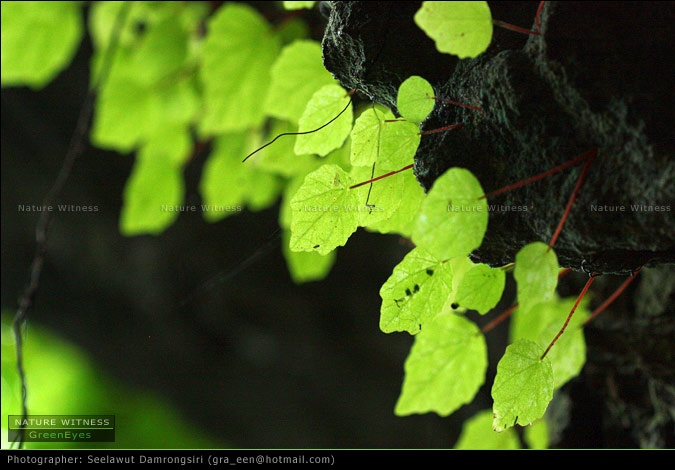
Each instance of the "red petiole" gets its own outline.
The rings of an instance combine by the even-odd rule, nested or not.
[[[540,36],[540,32],[531,30],[517,26],[498,20],[493,19],[493,24],[500,27],[517,32],[525,34]]]
[[[590,166],[597,154],[598,149],[596,148],[587,153],[588,158],[578,179],[572,194],[569,200],[564,213],[549,243],[549,249],[551,249],[554,245],[571,210],[573,203],[584,180]]]
[[[398,170],[392,171],[388,173],[379,176],[363,182],[350,186],[349,189],[354,189],[359,187],[379,180],[393,175],[409,169],[413,167],[413,163]]]
[[[518,188],[539,180],[568,168],[590,157],[592,153],[597,153],[598,148],[596,148],[582,154],[575,158],[565,163],[543,173],[541,173],[525,180],[513,184],[494,191],[480,197],[479,200],[485,198],[490,198],[498,195]]]
[[[563,334],[572,317],[578,306],[593,282],[596,276],[592,275],[586,283],[582,291],[578,297],[573,307],[567,317],[566,320],[561,329],[555,337],[550,343],[540,358],[542,361],[552,347],[557,341],[559,337]]]
[[[635,278],[639,273],[642,268],[638,268],[629,278],[627,278],[615,292],[598,307],[594,310],[587,320],[582,324],[585,325],[605,310],[628,286]]]
[[[540,18],[543,7],[546,2],[544,1],[539,2],[539,3],[535,17],[535,23],[537,27],[537,30],[531,30],[507,23],[499,20],[493,19],[493,24],[499,27],[520,33],[525,34],[538,36],[541,35],[541,23]]]
[[[481,333],[485,334],[507,318],[516,310],[520,303],[516,302],[516,303],[482,328]],[[558,275],[558,279],[562,278],[562,277],[571,272],[571,268],[564,268]]]
[[[443,102],[451,104],[457,106],[463,107],[474,110],[479,111],[483,111],[482,108],[462,103],[452,100],[444,98],[433,97],[434,100]]]

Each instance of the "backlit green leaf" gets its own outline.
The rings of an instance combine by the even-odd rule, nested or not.
[[[342,87],[335,84],[325,85],[314,93],[302,115],[299,120],[299,132],[305,133],[297,136],[294,148],[296,154],[316,154],[323,156],[342,146],[351,131],[353,123],[353,112],[350,97]]]
[[[492,427],[493,417],[492,410],[484,410],[477,413],[473,416],[465,421],[462,426],[462,431],[454,448],[466,450],[500,450],[521,449],[520,441],[516,432],[512,429],[507,429],[500,433],[494,432]]]
[[[435,101],[434,100],[435,94],[432,86],[424,78],[417,76],[411,76],[402,83],[399,88],[397,98],[397,107],[400,114],[408,121],[417,124],[425,120],[434,108]]]
[[[385,119],[395,119],[394,115],[387,109],[378,106],[378,107],[369,108],[362,112],[359,117],[355,120],[353,128],[350,134],[352,141],[350,160],[352,165],[357,166],[369,166],[375,163],[380,154],[380,144],[383,124]]]
[[[526,309],[520,307],[512,314],[510,324],[510,337],[511,341],[523,338],[531,340],[543,345],[548,345],[559,332],[576,302],[577,297],[569,297],[561,300],[556,294],[553,299],[533,305]],[[585,297],[577,308],[567,328],[548,353],[546,357],[550,359],[553,369],[556,389],[578,374],[586,361],[586,350],[583,332],[579,327],[587,319],[590,314],[588,307],[589,298]]]
[[[424,201],[413,231],[412,239],[415,244],[427,250],[439,259],[447,259],[459,256],[466,256],[481,245],[488,224],[488,210],[486,198],[480,199],[484,194],[479,182],[470,171],[460,168],[451,168],[436,180]]]
[[[91,134],[92,143],[100,148],[115,149],[121,152],[129,152],[139,145],[146,136],[152,134],[155,123],[149,118],[153,113],[153,95],[147,92],[146,88],[129,79],[119,79],[108,81],[97,97],[97,105],[94,109],[94,116]]]
[[[277,57],[280,46],[279,40],[273,33],[268,23],[254,8],[242,3],[227,2],[208,20],[206,40],[203,45],[203,60],[200,75],[204,90],[205,113],[201,125],[201,135],[211,135],[228,131],[237,131],[261,125],[265,116],[264,103],[271,79],[269,70]]]
[[[454,295],[454,301],[464,308],[477,311],[481,314],[485,314],[495,307],[501,298],[505,287],[505,274],[503,270],[496,268],[492,268],[484,264],[477,264],[465,273],[459,286],[457,291]]]
[[[586,346],[584,334],[581,326],[589,315],[586,305],[580,305],[574,313],[566,329],[549,351],[546,357],[550,359],[554,374],[554,383],[557,390],[571,379],[579,375],[586,361]],[[562,302],[562,304],[570,307],[568,309],[558,308],[564,315],[556,321],[552,321],[542,331],[536,341],[540,344],[547,344],[551,342],[561,329],[571,309],[572,305],[577,299],[569,298],[567,302]],[[539,311],[539,304],[531,310]]]
[[[316,1],[292,1],[286,0],[282,2],[285,9],[289,10],[310,9],[314,7]]]
[[[416,413],[434,412],[442,416],[447,416],[465,404],[471,402],[484,382],[487,365],[487,348],[484,337],[476,325],[464,317],[448,311],[439,314],[416,335],[414,344],[405,363],[405,377],[401,394],[396,405],[395,413],[400,416]]]
[[[316,251],[322,255],[326,255],[337,247],[345,244],[351,234],[356,230],[358,223],[358,203],[357,192],[348,190],[352,180],[347,173],[337,165],[331,164],[326,164],[306,176],[303,184],[294,195],[291,201],[291,237],[289,245],[292,251]]]
[[[181,164],[189,154],[191,146],[189,135],[185,133],[182,138],[183,143],[177,142],[175,146],[166,145],[162,138],[152,141],[141,148],[132,172],[127,181],[123,195],[123,205],[120,217],[120,231],[123,235],[128,236],[147,234],[157,235],[173,223],[180,213],[184,203],[184,188],[183,173]]]
[[[403,191],[399,206],[392,216],[373,224],[368,225],[368,230],[384,233],[396,233],[410,239],[415,220],[420,209],[421,204],[425,197],[425,192],[411,171],[400,172],[403,182]]]
[[[442,310],[443,306],[451,291],[453,277],[451,263],[446,263],[420,248],[413,248],[394,269],[392,273],[380,290],[382,300],[380,320],[380,329],[386,333],[397,331],[406,331],[411,334],[416,334],[421,330],[423,325],[430,321]]]
[[[293,177],[300,174],[304,175],[325,162],[314,155],[296,155],[293,149],[295,142],[295,137],[292,135],[285,135],[275,141],[273,145],[270,145],[264,148],[247,160],[245,164],[273,173],[286,177]],[[264,140],[268,142],[280,134],[297,132],[297,126],[287,121],[272,120],[268,135]]]
[[[97,96],[90,140],[97,146],[122,152],[132,151],[160,134],[168,135],[174,129],[193,125],[200,107],[200,97],[197,91],[188,44],[192,33],[204,12],[197,4],[178,2],[137,2],[129,5],[127,21],[120,32],[119,41],[115,48],[115,57],[106,80],[102,85]],[[92,76],[96,76],[109,45],[110,37],[125,2],[96,2],[92,7],[89,24],[93,41],[96,47],[92,62]],[[144,29],[138,29],[137,25],[144,25]]]
[[[271,82],[265,102],[264,109],[270,115],[281,119],[285,119],[297,124],[313,94],[323,86],[336,83],[332,76],[323,66],[321,46],[318,42],[310,40],[298,40],[284,47],[271,68]]]
[[[134,76],[138,82],[152,84],[164,78],[169,78],[181,69],[188,57],[188,34],[184,29],[180,18],[170,17],[149,27],[148,27],[138,44],[134,49],[134,53],[128,66],[136,71]]]
[[[287,180],[287,183],[282,192],[282,200],[279,212],[279,224],[282,229],[290,229],[290,227],[292,216],[291,201],[297,192],[299,188],[303,185],[306,174],[294,176]]]
[[[520,307],[526,310],[530,306],[553,298],[558,281],[559,266],[557,257],[553,249],[543,242],[533,242],[522,248],[517,254],[515,260],[514,274],[517,284],[517,296]]]
[[[358,198],[359,226],[369,226],[392,216],[399,207],[403,196],[404,182],[402,174],[395,174],[381,180],[358,187],[350,190],[356,193]],[[372,175],[372,168],[366,167],[353,167],[350,173],[352,181],[366,181],[370,179]]]
[[[414,17],[416,24],[434,41],[439,52],[457,55],[460,59],[477,57],[487,49],[492,39],[493,28],[492,17],[487,1],[454,1],[450,2],[438,1],[425,1]]]
[[[57,1],[53,2],[33,1],[3,1],[1,5],[1,78],[2,86],[28,86],[34,89],[40,89],[44,87],[69,65],[80,44],[84,29],[82,2]]]
[[[532,341],[525,339],[521,339],[509,345],[497,366],[497,372],[491,393],[494,400],[493,409],[494,416],[493,423],[493,430],[500,432],[517,424],[525,426],[542,417],[553,396],[554,384],[554,376],[550,360],[546,357],[541,359],[544,348]]]
[[[531,307],[524,308],[520,306],[515,310],[511,316],[510,325],[510,341],[512,342],[523,338],[538,341],[541,335],[550,323],[557,322],[561,324],[567,316],[576,299],[572,298],[564,299],[560,299],[556,294],[548,301],[539,303]]]
[[[277,175],[263,171],[259,171],[256,169],[247,173],[248,178],[248,182],[245,200],[246,207],[251,211],[258,211],[266,209],[274,205],[282,193],[283,185],[282,179]]]
[[[526,443],[529,449],[548,449],[550,444],[549,427],[546,419],[540,419],[535,421],[532,425],[525,428],[523,436]]]
[[[332,251],[326,255],[322,255],[316,252],[293,251],[289,248],[290,236],[290,231],[285,229],[282,242],[283,244],[283,254],[285,259],[292,279],[295,283],[300,284],[313,281],[319,281],[325,278],[329,273],[336,260],[337,250]]]
[[[94,112],[94,118],[91,139],[93,144],[101,148],[112,149],[122,152],[129,152],[141,145],[155,135],[164,134],[175,128],[190,124],[197,111],[198,98],[196,91],[190,82],[183,82],[167,87],[155,87],[151,89],[127,78],[115,76],[108,81],[99,94]]]
[[[365,110],[356,121],[351,133],[352,143],[351,163],[356,166],[368,166],[377,160],[377,166],[380,171],[394,171],[412,163],[421,138],[418,126],[413,123],[405,121],[396,121],[394,116],[389,110],[376,108]]]
[[[256,147],[258,140],[254,134],[240,133],[230,133],[222,135],[214,141],[214,148],[204,165],[199,187],[202,200],[202,210],[204,219],[212,223],[240,212],[244,205],[251,189],[252,171],[251,167],[242,162],[242,155],[246,155],[251,147]]]

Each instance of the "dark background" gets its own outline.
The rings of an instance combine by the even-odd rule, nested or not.
[[[479,410],[492,408],[489,392],[498,358],[503,354],[506,323],[489,333],[490,367],[485,385],[473,403],[445,419],[434,414],[396,418],[393,412],[403,378],[403,365],[413,339],[407,334],[384,334],[379,330],[380,288],[410,246],[401,238],[358,231],[338,253],[337,262],[326,281],[297,286],[289,278],[278,240],[269,241],[278,227],[278,207],[255,213],[246,211],[214,224],[204,222],[199,213],[184,214],[160,236],[121,237],[117,228],[122,192],[134,158],[88,147],[77,163],[57,203],[98,206],[98,213],[55,213],[48,234],[48,249],[40,286],[28,321],[47,325],[86,350],[100,367],[125,383],[159,392],[204,430],[232,446],[256,448],[445,448],[453,446],[464,420]],[[35,245],[34,231],[39,213],[18,211],[18,204],[41,204],[64,159],[87,88],[91,44],[85,39],[72,65],[40,93],[19,87],[2,90],[2,308],[15,311],[18,297],[27,282]],[[583,375],[564,389],[576,401],[559,447],[634,447],[638,445],[628,428],[603,431],[604,397]],[[197,185],[207,152],[201,153],[186,167],[187,204],[199,204]],[[214,275],[231,272],[253,253],[261,254],[254,263],[227,279],[190,295]],[[587,277],[575,272],[560,286],[561,295],[576,295]],[[610,276],[595,283],[600,300],[624,279]],[[513,295],[512,280],[496,313],[476,321],[486,323],[510,304]],[[631,297],[640,284],[636,282],[613,311],[632,310]],[[315,30],[321,28],[322,17],[311,15]]]

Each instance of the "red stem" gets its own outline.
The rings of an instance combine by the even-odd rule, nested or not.
[[[522,181],[502,188],[494,191],[486,195],[481,196],[478,200],[485,198],[490,198],[495,196],[518,188],[539,180],[548,176],[556,173],[576,164],[577,163],[589,157],[593,152],[597,152],[597,148],[581,154],[581,155],[557,167]]]
[[[452,100],[442,98],[434,97],[433,99],[437,101],[445,102],[454,105],[459,106],[478,111],[483,111],[482,108],[475,106],[469,105]]]
[[[532,35],[538,36],[541,34],[537,31],[535,31],[524,28],[517,26],[498,20],[493,19],[493,23],[497,26],[517,32]]]
[[[485,334],[511,315],[519,305],[519,303],[515,303],[514,305],[501,314],[496,318],[483,327],[482,333]],[[564,268],[558,275],[558,279],[560,279],[571,271],[571,268]]]
[[[563,333],[568,325],[572,317],[578,306],[596,277],[594,272],[590,277],[576,301],[573,307],[568,315],[566,320],[562,328],[548,346],[540,358],[542,361],[549,351]]]
[[[452,130],[463,126],[465,124],[461,123],[457,123],[459,124],[456,124],[439,128],[420,132],[420,135],[424,135]]]
[[[398,170],[387,173],[379,176],[360,183],[350,186],[349,189],[354,189],[364,185],[368,184],[395,174],[404,171],[413,167],[413,163]]]
[[[537,26],[538,31],[541,32],[541,25],[540,18],[543,7],[546,2],[544,1],[540,1],[536,14],[535,18],[535,22]]]
[[[515,304],[501,314],[482,328],[482,333],[484,334],[488,332],[495,327],[500,323],[511,315],[516,309],[519,305],[519,303],[515,303]]]
[[[578,179],[572,194],[571,195],[564,213],[549,243],[549,249],[553,248],[554,245],[570,212],[579,190],[584,180],[590,166],[597,154],[597,147],[596,149],[591,150],[588,158]]]
[[[593,311],[591,315],[583,324],[584,326],[605,310],[622,293],[635,278],[639,273],[642,268],[639,268],[628,278],[623,282],[615,292],[598,307]]]

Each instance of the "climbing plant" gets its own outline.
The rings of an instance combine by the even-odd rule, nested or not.
[[[473,262],[469,255],[480,246],[489,224],[488,198],[475,176],[466,168],[450,167],[426,194],[410,170],[422,135],[419,128],[440,98],[424,77],[413,76],[404,81],[398,92],[397,113],[377,103],[354,103],[352,90],[344,89],[323,66],[321,45],[311,38],[302,17],[291,15],[273,25],[249,4],[230,2],[213,9],[209,2],[66,2],[2,2],[2,86],[44,87],[68,65],[87,30],[95,47],[91,63],[93,88],[105,55],[114,47],[109,75],[96,91],[90,140],[93,145],[133,156],[134,164],[124,191],[118,230],[126,236],[159,235],[176,221],[185,197],[183,169],[196,150],[211,144],[199,185],[204,220],[214,223],[244,210],[259,211],[281,201],[279,219],[284,254],[291,277],[298,283],[319,281],[329,273],[337,252],[358,229],[403,236],[414,244],[381,287],[380,329],[385,333],[406,333],[416,337],[405,364],[401,393],[393,412],[400,416],[432,412],[446,417],[472,401],[486,380],[488,328],[480,329],[465,313],[491,314],[503,296],[506,274],[512,272],[517,283],[517,303],[511,311],[510,342],[498,364],[492,389],[493,407],[468,421],[456,447],[519,447],[513,426],[528,426],[525,442],[531,447],[547,447],[546,411],[554,392],[579,373],[585,361],[585,345],[581,325],[590,315],[586,300],[560,297],[556,289],[561,270],[554,249],[555,240],[533,240],[522,247],[513,264],[495,267]],[[486,50],[494,25],[487,2],[424,2],[414,20],[435,40],[440,51],[473,58]],[[122,7],[129,9],[115,45],[109,40]],[[315,2],[282,2],[287,11],[315,7]],[[477,34],[460,33],[466,27]],[[447,38],[443,32],[460,31]]]

